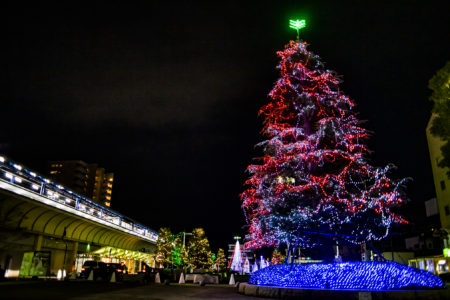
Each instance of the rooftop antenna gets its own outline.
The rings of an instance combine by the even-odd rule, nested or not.
[[[304,20],[289,20],[290,25],[289,27],[296,30],[297,32],[297,40],[299,43],[299,30],[305,27],[306,25],[306,21]]]

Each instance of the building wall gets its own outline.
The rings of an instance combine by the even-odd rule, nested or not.
[[[390,261],[394,261],[401,264],[408,265],[408,261],[414,259],[414,252],[383,252],[382,254],[384,258]]]
[[[110,205],[112,192],[112,188],[114,179],[114,174],[112,173],[106,173],[105,175],[104,173],[104,178],[102,184],[102,191],[100,197],[100,199],[103,199],[105,205],[109,207]]]
[[[100,168],[97,164],[88,164],[82,161],[72,160],[74,161],[54,161],[50,162],[49,173],[54,180],[77,193],[99,204],[109,207],[111,203],[112,188],[114,176],[114,173],[106,173],[104,168]]]
[[[95,190],[97,173],[98,165],[96,164],[88,164],[87,167],[87,189],[86,187],[87,195],[88,197],[95,201],[94,196],[95,196],[94,191]]]
[[[59,270],[66,269],[67,272],[71,271],[73,264],[73,253],[75,250],[73,241],[64,241],[60,239],[55,239],[51,237],[42,237],[39,243],[36,234],[17,231],[2,235],[4,240],[0,243],[0,258],[1,266],[6,270],[5,277],[17,277],[24,276],[20,274],[23,263],[25,253],[34,253],[34,260],[36,257],[36,251],[45,252],[50,253],[49,259],[48,272],[46,275],[51,276],[55,276]],[[66,266],[63,265],[64,257],[66,255]],[[66,242],[68,246],[66,252],[65,248]]]
[[[82,161],[72,160],[74,161],[54,161],[50,162],[49,171],[49,175],[57,182],[69,188],[80,195],[87,196],[87,176],[88,168],[87,164]]]
[[[430,119],[427,126],[426,131],[428,144],[435,187],[441,223],[442,228],[447,230],[450,234],[450,180],[447,175],[448,168],[442,168],[438,166],[438,162],[442,159],[442,154],[440,149],[444,142],[440,138],[433,136],[430,132],[431,124],[436,114],[433,114]]]
[[[11,232],[0,227],[0,234],[1,238],[0,243],[0,265],[5,271],[5,277],[15,277],[19,276],[19,271],[22,263],[23,253],[32,249],[35,242],[35,236],[29,233],[15,232]]]

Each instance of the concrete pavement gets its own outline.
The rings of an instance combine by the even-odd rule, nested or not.
[[[227,299],[246,300],[257,299],[261,300],[261,298],[245,296],[237,293],[237,287],[226,285],[210,285],[202,286],[191,284],[180,285],[176,284],[167,285],[157,284],[142,285],[134,283],[118,283],[100,282],[82,281],[78,280],[74,281],[59,281],[50,280],[46,281],[22,281],[0,282],[0,299],[90,299],[94,300],[109,299],[151,299],[155,300],[190,299],[205,299],[212,300]]]

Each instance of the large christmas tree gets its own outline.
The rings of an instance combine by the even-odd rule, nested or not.
[[[387,175],[393,164],[382,168],[371,166],[365,158],[368,150],[364,144],[368,132],[361,127],[353,109],[355,105],[339,88],[340,79],[334,72],[326,69],[318,56],[307,50],[307,43],[299,41],[291,41],[284,50],[277,53],[281,60],[278,66],[281,76],[270,93],[270,102],[261,108],[260,113],[265,118],[263,132],[267,139],[259,144],[265,155],[247,168],[251,176],[246,182],[246,189],[241,195],[242,203],[249,225],[246,247],[255,248],[285,244],[292,247],[302,247],[315,245],[315,233],[328,233],[337,234],[355,243],[361,243],[386,237],[392,223],[407,223],[404,219],[393,212],[392,208],[404,202],[403,184],[405,180],[391,180]]]

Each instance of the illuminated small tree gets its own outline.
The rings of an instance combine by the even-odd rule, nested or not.
[[[188,259],[189,263],[194,269],[201,268],[206,269],[210,267],[210,260],[211,254],[209,242],[205,234],[205,231],[201,228],[197,228],[192,231],[192,235],[189,241],[187,248]]]
[[[167,263],[171,263],[170,258],[171,255],[173,250],[172,238],[172,234],[170,229],[166,227],[164,227],[159,230],[158,234],[159,234],[157,243],[156,260],[159,264],[163,264],[166,265]]]
[[[190,259],[188,251],[188,250],[186,247],[181,249],[180,254],[181,265],[183,269],[188,269],[193,268],[193,266]]]
[[[225,270],[227,263],[227,261],[224,250],[220,248],[219,247],[217,254],[215,262],[218,271]]]
[[[183,250],[183,243],[182,236],[179,234],[171,236],[172,240],[172,250],[169,259],[169,261],[173,264],[177,266],[181,266],[182,264],[182,258],[181,254]]]
[[[272,254],[272,257],[271,262],[273,265],[276,264],[281,264],[285,262],[286,258],[286,256],[281,253],[278,249],[275,249]]]
[[[228,266],[229,269],[237,272],[241,272],[243,268],[244,260],[243,255],[239,241],[240,237],[236,237],[236,242],[234,247],[232,256]]]

